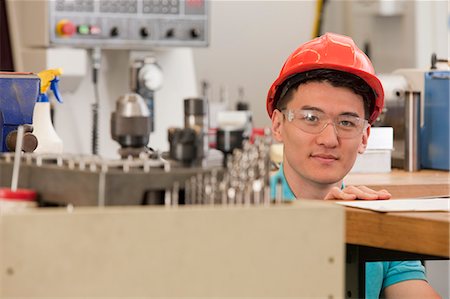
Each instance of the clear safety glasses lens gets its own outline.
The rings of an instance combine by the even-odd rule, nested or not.
[[[283,110],[282,112],[288,121],[301,130],[307,133],[314,134],[320,134],[330,123],[334,126],[337,136],[341,138],[353,138],[361,134],[368,123],[367,120],[351,115],[340,115],[332,118],[319,111],[311,110]]]

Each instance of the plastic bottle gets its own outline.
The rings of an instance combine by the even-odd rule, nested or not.
[[[37,203],[36,199],[37,195],[35,191],[28,189],[18,189],[14,191],[8,188],[0,188],[0,213],[22,212],[31,208],[37,208]]]
[[[47,153],[60,154],[63,150],[63,143],[61,139],[57,134],[51,120],[49,99],[47,93],[48,88],[50,87],[58,102],[62,103],[61,97],[58,88],[59,76],[62,72],[61,69],[51,69],[37,73],[41,80],[41,92],[34,108],[33,115],[33,134],[38,138],[38,145],[34,152],[37,153]]]

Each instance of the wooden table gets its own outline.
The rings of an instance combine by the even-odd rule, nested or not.
[[[379,213],[355,208],[346,208],[346,235],[347,251],[346,280],[346,298],[352,298],[357,297],[362,299],[365,295],[365,263],[372,261],[419,260],[442,259],[450,259],[450,213],[436,212]],[[346,185],[364,185],[376,190],[385,189],[389,191],[394,199],[424,197],[450,196],[450,172],[435,170],[422,170],[415,172],[408,172],[394,168],[391,173],[373,174],[367,174],[351,173],[345,179]]]
[[[346,208],[346,216],[347,270],[346,294],[347,298],[364,297],[365,291],[365,263],[371,261],[415,260],[450,259],[450,213],[440,212],[423,212],[381,213],[353,208]],[[365,185],[375,189],[387,189],[396,199],[435,196],[450,196],[450,173],[444,171],[422,170],[418,172],[411,173],[400,170],[394,170],[388,174],[350,174],[345,181],[347,185]]]
[[[445,260],[450,258],[450,213],[439,212],[381,213],[353,208],[346,208],[346,249],[347,253],[346,262],[346,298],[365,298],[365,268],[366,262],[375,261],[427,260]]]
[[[353,208],[346,208],[346,243],[360,245],[412,253],[446,258],[450,258],[450,247],[449,243],[450,229],[450,213],[438,212],[380,213]]]
[[[450,196],[450,172],[446,171],[430,170],[421,170],[417,172],[407,172],[403,170],[393,169],[391,173],[373,174],[359,174],[353,173],[348,175],[345,179],[345,183],[348,185],[365,185],[374,189],[387,189],[393,196],[393,198],[407,198],[431,196]]]

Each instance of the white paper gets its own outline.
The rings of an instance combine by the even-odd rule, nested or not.
[[[336,201],[336,203],[346,206],[382,212],[388,212],[431,211],[441,211],[450,212],[450,198],[429,198],[425,199],[410,199],[388,200],[369,200],[347,201]]]

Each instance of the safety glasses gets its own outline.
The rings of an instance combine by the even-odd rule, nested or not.
[[[315,110],[307,110],[305,109],[291,110],[290,109],[281,111],[289,122],[293,124],[294,126],[307,133],[314,134],[320,134],[330,123],[334,126],[337,136],[341,138],[353,138],[361,134],[368,125],[368,121],[362,118],[356,117],[357,116],[343,114],[332,118],[327,115],[323,112]]]

